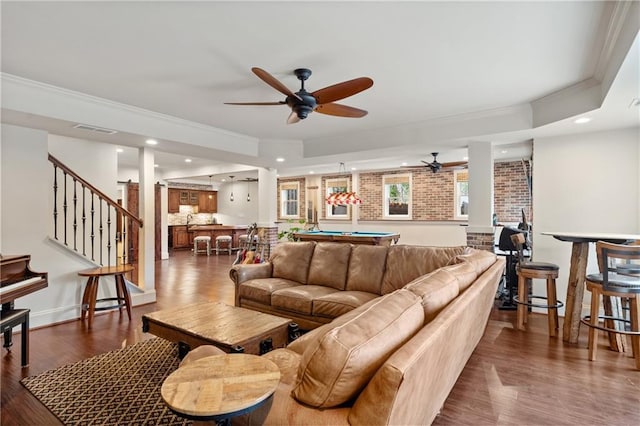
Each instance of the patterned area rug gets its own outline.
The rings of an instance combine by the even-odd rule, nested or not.
[[[21,383],[66,425],[188,425],[192,423],[175,415],[166,407],[162,400],[160,390],[163,380],[178,367],[179,361],[175,344],[159,338],[154,338],[121,349],[103,354],[35,376],[22,379]]]

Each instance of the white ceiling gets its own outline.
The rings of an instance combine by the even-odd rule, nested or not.
[[[359,169],[397,167],[403,162],[416,165],[433,151],[441,151],[440,162],[461,160],[469,143],[489,140],[506,146],[496,148],[496,158],[530,157],[530,138],[549,135],[639,125],[638,108],[628,108],[633,98],[638,96],[638,6],[630,2],[420,2],[302,1],[92,2],[2,2],[2,73],[14,76],[192,122],[259,139],[257,156],[229,156],[221,159],[219,148],[194,147],[179,135],[159,140],[155,159],[166,176],[223,176],[259,166],[277,167],[281,174],[336,172],[340,162]],[[310,91],[360,76],[373,78],[373,88],[339,102],[370,111],[361,120],[314,114],[297,124],[287,126],[288,106],[227,106],[223,102],[279,101],[285,97],[259,79],[249,70],[255,65],[266,70],[295,92],[300,88],[292,70],[305,66],[314,72],[305,86]],[[80,113],[74,121],[7,107],[3,93],[3,122],[39,127],[60,134],[104,141],[127,148],[121,159],[123,165],[136,165],[134,147],[142,146],[148,135],[123,131],[110,137],[76,130],[70,126],[83,119]],[[588,112],[594,120],[580,128],[570,118]],[[596,108],[590,93],[600,92]],[[286,163],[274,163],[277,156],[286,157]]]

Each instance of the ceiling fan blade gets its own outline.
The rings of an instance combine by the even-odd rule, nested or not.
[[[252,70],[258,77],[266,83],[280,92],[288,96],[292,96],[300,99],[300,97],[294,93],[282,83],[266,71],[262,69],[257,67],[253,67]]]
[[[442,167],[445,168],[467,167],[468,163],[467,161],[456,161],[458,162],[454,162],[442,163]]]
[[[296,112],[292,111],[287,120],[287,124],[294,124],[299,122],[300,120]]]
[[[260,106],[269,105],[282,105],[286,103],[287,102],[282,101],[278,101],[276,102],[226,102],[223,104],[230,105],[262,105]]]
[[[356,94],[369,88],[373,85],[373,80],[367,77],[361,77],[355,79],[335,84],[313,92],[312,94],[315,98],[318,104],[324,104],[333,102]]]
[[[324,103],[316,107],[315,111],[323,114],[337,116],[345,117],[358,118],[362,117],[368,114],[368,112],[364,110],[344,105],[333,103]]]

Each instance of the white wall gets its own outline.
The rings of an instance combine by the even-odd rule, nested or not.
[[[602,232],[636,234],[640,233],[640,174],[639,170],[640,146],[640,129],[634,128],[539,139],[534,140],[533,183],[533,202],[534,260],[557,263],[560,267],[560,274],[557,283],[557,293],[560,300],[565,301],[572,244],[539,234],[546,231]],[[593,243],[590,251],[587,273],[598,271]],[[544,294],[540,283],[536,283],[534,294]],[[589,293],[585,292],[584,309],[589,300]],[[564,308],[559,313],[564,316]]]
[[[53,165],[47,160],[49,152],[109,196],[117,197],[117,185],[116,154],[113,146],[82,140],[51,135],[41,131],[3,124],[1,143],[1,198],[0,249],[3,254],[31,254],[31,270],[48,273],[48,288],[20,298],[15,301],[17,307],[31,308],[31,328],[80,317],[81,293],[84,288],[85,280],[77,276],[77,272],[96,265],[67,250],[50,238],[53,234],[52,187]],[[101,285],[99,297],[113,296],[113,285]]]
[[[217,207],[218,212],[216,215],[218,222],[227,225],[249,225],[258,221],[258,182],[252,182],[240,181],[232,183],[228,182],[220,186],[218,190]],[[251,201],[247,203],[247,192],[249,189],[251,196]],[[230,202],[230,196],[232,189],[234,194],[234,201]]]

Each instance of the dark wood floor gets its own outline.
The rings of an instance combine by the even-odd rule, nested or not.
[[[434,424],[445,425],[640,425],[640,371],[634,370],[630,354],[620,354],[608,351],[602,338],[596,363],[587,361],[586,330],[582,330],[578,346],[564,344],[560,338],[548,338],[545,315],[533,315],[527,332],[514,330],[515,312],[495,309],[481,342],[467,364]],[[38,425],[61,424],[18,381],[23,378],[152,337],[141,332],[141,315],[171,306],[205,300],[213,300],[234,304],[233,286],[227,275],[233,256],[194,256],[188,251],[177,251],[167,260],[158,262],[156,269],[157,303],[134,308],[131,323],[116,311],[96,316],[92,330],[88,331],[84,323],[76,321],[31,331],[31,362],[28,368],[20,369],[20,353],[17,342],[13,353],[2,349],[1,365],[1,425]]]

